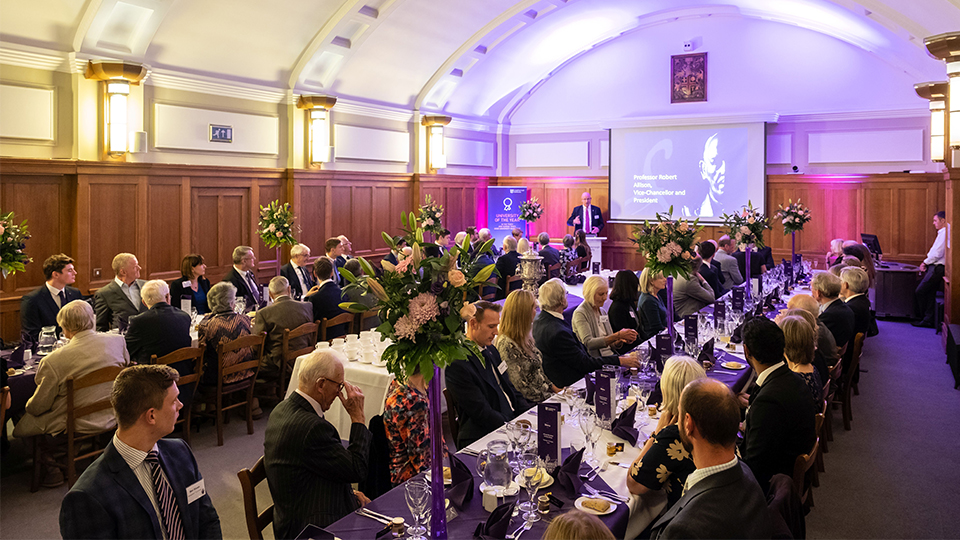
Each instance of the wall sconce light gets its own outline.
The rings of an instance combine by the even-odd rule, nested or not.
[[[946,116],[947,96],[950,89],[950,83],[945,82],[928,82],[915,84],[915,90],[919,96],[929,100],[929,106],[931,113],[931,137],[930,144],[932,161],[943,162],[945,157],[946,149],[946,135],[947,127]]]
[[[128,150],[128,136],[127,127],[128,121],[127,98],[130,92],[130,84],[137,85],[148,73],[147,67],[141,64],[124,62],[100,61],[88,61],[85,78],[103,82],[105,98],[103,120],[103,149],[109,155],[118,155],[125,154]]]
[[[947,72],[949,79],[949,87],[946,110],[949,114],[946,135],[950,147],[956,149],[960,148],[960,32],[951,32],[925,38],[924,43],[930,54],[946,62]],[[948,160],[948,166],[952,166]]]
[[[444,126],[449,124],[452,120],[451,116],[433,115],[422,117],[422,125],[427,128],[427,149],[429,169],[433,171],[446,168],[447,165],[445,151]]]
[[[329,110],[338,102],[336,97],[321,95],[301,95],[297,103],[297,108],[307,110],[307,123],[309,127],[309,162],[313,164],[330,162],[332,153],[332,147],[330,143]]]

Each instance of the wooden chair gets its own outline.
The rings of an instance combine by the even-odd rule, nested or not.
[[[346,334],[350,334],[354,333],[354,314],[347,312],[332,318],[325,318],[319,321],[320,335],[319,341],[332,341],[333,338],[328,339],[327,334],[328,328],[334,327],[343,324],[347,324],[347,329]]]
[[[6,420],[5,416],[7,409],[6,405],[8,397],[10,394],[10,390],[8,386],[4,386],[0,391],[0,428],[5,425]]]
[[[106,444],[101,435],[113,432],[115,428],[83,433],[77,432],[77,419],[105,410],[112,410],[109,396],[81,407],[76,407],[76,396],[79,391],[105,383],[112,383],[125,366],[109,366],[94,371],[76,379],[71,377],[66,380],[67,418],[65,435],[59,435],[51,439],[46,435],[34,435],[34,466],[31,492],[39,491],[41,476],[45,465],[54,466],[64,471],[64,475],[71,488],[77,479],[76,463],[82,460],[99,456]],[[92,449],[79,455],[83,443],[91,443]],[[55,455],[65,450],[64,462],[57,461]]]
[[[826,397],[830,413],[825,416],[825,428],[826,440],[833,441],[832,428],[832,409],[836,409],[838,405],[835,401],[835,397],[841,383],[842,369],[842,362],[838,360],[836,364],[829,370],[829,392]]]
[[[182,348],[178,350],[159,358],[155,355],[151,355],[151,363],[165,365],[194,360],[194,369],[192,374],[186,375],[181,375],[177,383],[178,388],[182,388],[187,385],[194,384],[194,395],[196,395],[196,386],[202,375],[205,345],[195,348],[190,347]],[[192,402],[182,409],[176,424],[184,423],[183,438],[191,446],[191,416]]]
[[[458,440],[459,426],[459,419],[457,413],[456,405],[453,397],[447,388],[443,388],[443,393],[447,406],[447,412],[451,430],[455,445]]]
[[[273,520],[274,504],[270,505],[261,512],[258,511],[256,492],[256,486],[265,480],[266,476],[263,456],[262,455],[252,469],[243,468],[237,473],[242,487],[244,512],[249,536],[251,540],[263,540],[262,532]]]
[[[840,387],[844,427],[845,430],[851,430],[852,412],[851,394],[853,385],[853,378],[861,358],[863,341],[865,336],[864,333],[857,333],[854,342],[853,355],[849,364],[847,372],[843,374],[842,379],[843,383]]]
[[[376,319],[379,321],[379,312],[375,310],[371,309],[356,315],[355,328],[358,332],[362,331],[375,329],[380,324],[375,324],[369,321]]]
[[[197,407],[194,408],[194,414],[207,417],[213,416],[216,422],[218,438],[218,446],[223,446],[223,435],[224,413],[230,410],[245,406],[248,434],[254,434],[253,419],[253,393],[265,341],[266,333],[243,336],[227,343],[221,343],[218,347],[218,368],[216,388],[199,393],[194,403],[205,403],[213,408],[213,411],[197,412]],[[227,366],[223,365],[228,354],[233,353],[245,348],[249,348],[253,354],[250,360]],[[248,370],[252,371],[251,375],[239,381],[225,383],[224,379],[229,375]],[[243,400],[224,406],[224,397],[242,393],[246,394]]]
[[[831,415],[829,396],[831,382],[828,378],[822,389],[823,403],[821,423],[821,429],[818,427],[817,434],[821,439],[821,453],[828,453],[827,442],[825,437],[826,427],[830,413]],[[823,473],[822,459],[819,459],[818,464],[819,470]]]
[[[565,274],[563,278],[565,282],[569,282],[570,278],[571,278],[579,273],[579,268],[585,258],[577,258],[570,261],[568,261]]]
[[[560,275],[562,267],[562,263],[558,263],[553,265],[549,265],[546,270],[546,279],[550,279],[556,277],[563,277]]]
[[[825,472],[822,447],[819,447],[815,457],[816,466],[814,470],[813,486],[819,487],[819,472]],[[824,406],[821,413],[817,413],[815,421],[815,432],[817,435],[818,440],[822,440],[822,430],[824,422],[824,414],[826,411],[826,402],[824,402]]]
[[[811,473],[819,447],[819,439],[817,439],[811,451],[807,454],[801,455],[796,458],[793,473],[794,486],[799,495],[801,504],[805,511],[814,506],[813,494],[812,490],[813,486],[813,473]]]
[[[314,350],[317,340],[318,324],[313,322],[309,322],[303,324],[295,329],[285,329],[283,333],[281,345],[281,368],[280,381],[277,388],[277,397],[283,401],[292,374],[296,358],[303,355],[308,354]],[[308,339],[308,346],[295,350],[290,350],[290,341],[300,338],[306,336]]]
[[[577,273],[580,274],[590,271],[591,256],[585,256],[580,258],[582,262],[579,267]]]
[[[479,285],[478,286],[478,294],[481,300],[487,300],[491,301],[495,299],[497,295],[497,289],[495,288],[497,285],[497,276],[491,276],[487,281]],[[483,291],[485,288],[490,289],[492,285],[493,287],[490,293],[484,294]]]
[[[521,289],[523,280],[521,276],[516,275],[512,276],[508,276],[505,285],[506,289],[503,293],[508,296],[510,292],[517,289]],[[520,284],[515,289],[514,284],[518,283]]]

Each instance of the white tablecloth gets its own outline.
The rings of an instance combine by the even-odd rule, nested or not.
[[[380,367],[355,361],[351,361],[344,364],[344,370],[345,380],[359,387],[364,396],[364,413],[367,424],[373,416],[383,413],[385,399],[391,382],[395,377],[387,371],[386,367]],[[339,399],[335,399],[329,410],[324,413],[324,418],[337,428],[341,437],[345,439],[349,438],[352,421],[344,409]],[[297,358],[293,370],[290,383],[284,397],[289,397],[297,387],[297,382],[302,361],[306,355]]]

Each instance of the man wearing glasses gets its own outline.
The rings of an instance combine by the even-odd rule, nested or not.
[[[344,380],[343,358],[340,352],[328,349],[314,352],[304,360],[300,370],[297,390],[275,408],[270,416],[266,430],[264,460],[267,478],[274,504],[274,532],[276,538],[295,538],[307,524],[325,527],[370,501],[365,495],[352,489],[351,484],[363,481],[367,474],[372,435],[365,425],[364,397],[360,389]],[[348,448],[342,447],[340,433],[323,417],[335,399],[339,399],[352,421]]]

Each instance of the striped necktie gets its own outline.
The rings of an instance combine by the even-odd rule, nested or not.
[[[157,502],[161,513],[160,517],[166,531],[168,540],[184,540],[184,533],[176,499],[172,488],[162,473],[158,457],[158,453],[154,450],[149,452],[145,460],[150,466],[157,497]]]

